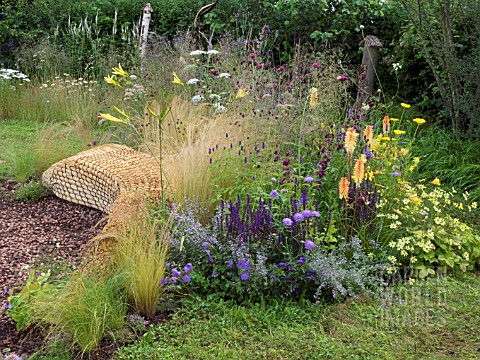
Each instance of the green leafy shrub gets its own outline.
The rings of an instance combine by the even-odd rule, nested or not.
[[[40,182],[36,181],[32,181],[28,183],[20,186],[16,190],[14,195],[16,199],[20,201],[31,202],[35,202],[41,198],[45,195],[46,191]]]

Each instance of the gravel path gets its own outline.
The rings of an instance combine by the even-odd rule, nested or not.
[[[0,358],[3,350],[8,348],[20,355],[30,352],[40,345],[38,337],[33,334],[17,333],[13,323],[10,319],[3,315],[3,309],[1,305],[6,299],[6,290],[18,291],[24,283],[32,268],[39,266],[44,269],[62,264],[74,268],[80,263],[83,246],[101,230],[101,226],[94,227],[106,215],[99,211],[65,201],[51,195],[45,197],[34,203],[25,203],[12,200],[10,195],[16,184],[10,181],[0,181]]]

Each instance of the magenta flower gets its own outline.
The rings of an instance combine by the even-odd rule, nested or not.
[[[282,72],[285,71],[285,67],[283,65],[278,68],[277,69],[278,72]]]
[[[316,247],[315,243],[309,240],[306,240],[304,244],[306,249],[309,250],[311,250]]]
[[[250,53],[249,56],[251,59],[255,58],[255,54],[254,53]]]
[[[315,68],[318,69],[322,69],[322,64],[318,63],[319,62],[315,62],[311,65]]]
[[[344,75],[340,76],[336,79],[339,81],[343,82],[349,79],[348,78],[348,77]]]
[[[219,76],[220,72],[219,71],[215,69],[216,70],[212,70],[211,73],[215,76]]]

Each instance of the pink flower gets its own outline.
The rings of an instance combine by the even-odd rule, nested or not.
[[[263,66],[263,64],[262,63],[258,63],[257,66],[257,67],[261,69]]]
[[[340,76],[336,79],[339,81],[343,82],[349,79],[348,78],[348,77],[344,75]]]
[[[219,76],[219,74],[220,74],[218,70],[212,70],[211,73],[215,76]]]
[[[314,62],[312,65],[314,68],[319,69],[321,70],[323,66],[317,62]]]
[[[252,59],[255,58],[255,54],[254,53],[250,53],[249,57]]]
[[[278,73],[279,72],[281,72],[285,71],[285,67],[283,65],[277,68]]]

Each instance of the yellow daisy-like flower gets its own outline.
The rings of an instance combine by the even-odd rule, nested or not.
[[[345,148],[350,158],[352,156],[355,148],[358,136],[358,134],[354,128],[350,127],[347,131],[346,133],[345,140]]]
[[[339,183],[339,195],[340,199],[343,199],[348,200],[348,196],[349,188],[350,183],[346,177],[342,177]]]
[[[440,185],[440,180],[437,178],[435,178],[431,183],[435,185]]]
[[[426,120],[421,118],[416,118],[412,120],[419,125],[426,123]]]
[[[396,122],[400,120],[397,118],[390,118],[390,121]]]
[[[394,130],[394,133],[397,135],[402,135],[406,133],[405,131],[401,130]]]
[[[401,103],[401,106],[408,109],[409,107],[410,109],[411,105],[406,103]]]
[[[378,139],[382,141],[391,141],[391,138],[387,136],[378,136]]]
[[[183,86],[184,86],[184,83],[183,83],[175,72],[173,72],[174,80],[173,79],[172,83],[177,84]]]

